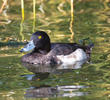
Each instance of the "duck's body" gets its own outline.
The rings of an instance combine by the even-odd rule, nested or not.
[[[51,45],[50,40],[50,39],[46,33],[42,31],[37,31],[39,32],[34,33],[31,38],[31,40],[27,46],[22,49],[21,52],[30,50],[30,49],[34,48],[34,49],[31,53],[27,54],[22,57],[22,62],[31,63],[29,64],[45,65],[57,65],[65,63],[70,63],[70,62],[74,64],[74,62],[79,61],[86,59],[89,59],[90,57],[91,46],[84,46],[74,43],[52,43]],[[82,55],[83,54],[85,55]]]

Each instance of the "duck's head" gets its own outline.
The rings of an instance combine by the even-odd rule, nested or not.
[[[50,39],[46,32],[40,31],[36,31],[38,32],[33,33],[29,42],[25,47],[20,50],[20,52],[26,52],[32,50],[33,48],[35,52],[36,51],[42,50],[43,51],[44,49],[45,52],[49,52],[51,47],[50,40]]]

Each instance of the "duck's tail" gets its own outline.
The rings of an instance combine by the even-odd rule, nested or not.
[[[79,43],[84,46],[88,43],[88,46],[92,48],[94,45],[94,44],[89,37],[87,38],[85,38],[81,40],[79,40]]]
[[[91,56],[90,58],[91,55],[92,49],[94,47],[94,43],[89,39],[91,38],[84,38],[86,39],[79,40],[79,41],[81,45],[86,47],[85,50],[85,51],[87,55],[88,62],[90,63],[91,58],[90,60]]]

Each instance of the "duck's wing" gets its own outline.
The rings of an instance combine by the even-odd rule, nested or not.
[[[51,49],[50,53],[52,53],[52,55],[67,55],[75,51],[78,47],[76,44],[77,43],[52,43],[51,45]]]
[[[52,43],[51,45],[51,49],[50,53],[52,53],[52,55],[67,55],[73,52],[77,49],[79,48],[83,49],[85,48],[80,45],[75,43]]]

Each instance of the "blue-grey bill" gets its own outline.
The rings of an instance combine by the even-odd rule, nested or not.
[[[26,52],[31,50],[35,48],[35,46],[33,40],[31,40],[25,47],[20,50],[20,52]]]

